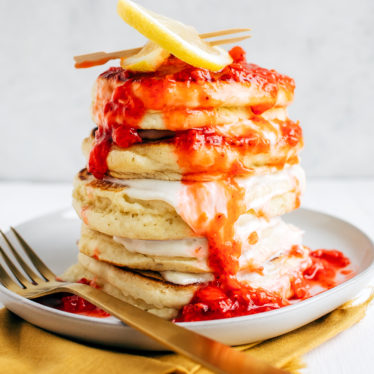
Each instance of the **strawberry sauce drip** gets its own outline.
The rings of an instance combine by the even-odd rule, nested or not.
[[[111,316],[110,314],[98,308],[94,305],[80,297],[76,295],[70,295],[61,297],[61,305],[58,309],[66,312],[85,315],[93,317],[97,317],[102,318]]]
[[[336,277],[339,272],[339,270],[345,268],[350,264],[350,260],[342,254],[342,252],[335,250],[324,250],[320,249],[311,252],[312,264],[304,273],[304,277],[311,285],[316,284],[326,289],[329,289],[336,286],[337,282]],[[347,277],[353,273],[346,271],[342,274]]]
[[[254,289],[244,285],[232,279],[231,282],[220,283],[219,281],[214,281],[199,288],[189,304],[183,307],[175,321],[178,322],[191,322],[196,321],[218,319],[236,317],[258,313],[280,308],[290,304],[279,296],[263,289]]]
[[[229,178],[209,183],[192,183],[184,182],[184,187],[181,197],[181,204],[180,209],[182,217],[189,225],[197,235],[207,237],[209,245],[208,263],[214,274],[215,280],[199,287],[190,303],[182,308],[176,321],[181,322],[226,318],[262,312],[288,305],[288,302],[278,295],[262,289],[255,289],[237,280],[236,275],[239,270],[239,259],[241,252],[241,243],[236,239],[234,225],[240,215],[246,212],[245,195],[245,190],[238,185],[233,178]]]
[[[175,145],[179,165],[183,171],[185,180],[195,179],[197,175],[203,173],[213,175],[230,175],[247,174],[253,172],[240,162],[240,157],[250,153],[256,154],[269,152],[271,148],[270,141],[259,132],[254,130],[245,130],[243,136],[235,136],[225,135],[210,126],[175,132],[174,136],[162,141]],[[104,127],[100,127],[96,130],[94,144],[89,156],[88,169],[97,179],[102,179],[107,171],[107,157],[113,145],[126,149],[134,144],[142,143],[143,141],[136,128],[115,124]],[[296,123],[288,120],[280,123],[281,137],[279,141],[279,147],[297,148],[302,146],[302,132],[300,126]],[[288,152],[284,152],[284,157],[278,158],[276,163],[270,165],[282,168],[285,163],[293,164],[293,158],[289,157]],[[261,122],[263,127],[272,127],[262,119],[255,118],[253,121]]]
[[[113,145],[116,145],[122,148],[127,148],[134,144],[142,142],[142,140],[135,128],[115,125],[109,125],[105,128],[100,127],[96,130],[95,135],[94,145],[91,151],[89,157],[87,170],[91,173],[98,179],[102,179],[108,170],[107,159],[109,153]]]
[[[254,171],[246,167],[240,160],[248,154],[270,153],[272,145],[269,140],[259,132],[254,130],[245,130],[243,136],[237,136],[223,135],[213,128],[207,127],[193,129],[177,132],[174,138],[169,141],[175,144],[178,158],[178,163],[183,171],[183,180],[199,180],[199,174],[209,175],[211,176],[216,175],[220,177],[225,176],[246,175],[250,174]],[[280,124],[281,137],[279,141],[279,147],[285,147],[288,149],[295,148],[295,156],[296,150],[302,146],[302,132],[300,126],[296,123],[288,120]],[[269,163],[269,166],[275,166],[280,169],[287,163],[291,164],[298,161],[297,157],[290,157],[289,152],[283,152],[284,156],[277,158],[275,162]],[[256,118],[254,121],[260,122],[263,129],[265,126],[272,127],[269,123],[264,124],[265,120]]]
[[[313,290],[317,285],[319,293],[334,287],[339,283],[336,278],[338,274],[343,275],[345,280],[350,278],[353,274],[351,270],[346,269],[350,262],[340,251],[320,249],[311,252],[312,264],[302,273],[297,275],[292,279],[291,286],[293,294],[292,298],[288,300],[281,297],[277,294],[260,288],[255,289],[231,279],[229,281],[223,282],[216,280],[200,287],[195,294],[191,302],[182,308],[175,322],[187,322],[236,317],[258,313],[280,308],[289,305],[294,301],[304,300],[316,294]],[[291,251],[289,255],[298,255]]]
[[[180,196],[181,201],[179,210],[185,222],[192,228],[196,235],[206,237],[209,243],[209,255],[208,262],[216,278],[224,282],[228,279],[236,274],[239,269],[239,257],[241,253],[241,244],[235,239],[235,230],[234,225],[240,215],[245,212],[246,206],[244,201],[245,197],[245,191],[237,184],[233,178],[229,178],[208,183],[190,182],[184,182],[182,192]]]
[[[107,162],[107,157],[111,149],[112,145],[116,145],[122,148],[127,148],[133,144],[138,143],[142,141],[136,129],[137,125],[143,116],[145,111],[142,101],[132,94],[131,86],[128,81],[123,85],[116,88],[113,94],[112,101],[107,103],[104,108],[103,115],[103,121],[99,126],[95,134],[95,138],[94,145],[90,153],[88,164],[88,171],[92,173],[97,179],[102,179],[108,169]],[[122,124],[117,123],[117,116],[126,117],[126,122]]]
[[[282,135],[283,140],[291,147],[294,147],[301,143],[302,143],[302,130],[298,122],[296,123],[288,119],[289,120],[287,120],[283,122],[279,121],[280,123]]]
[[[66,295],[61,298],[60,303],[55,307],[58,309],[66,312],[85,315],[93,317],[109,317],[110,314],[102,310],[79,296],[75,295]],[[100,288],[95,282],[91,280],[91,281],[85,278],[81,278],[77,283],[87,284],[95,288]]]

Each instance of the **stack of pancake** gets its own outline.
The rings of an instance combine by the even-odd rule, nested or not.
[[[233,279],[245,289],[258,290],[285,300],[295,296],[297,280],[310,264],[309,250],[302,246],[302,231],[282,221],[280,216],[297,208],[304,185],[304,175],[299,163],[298,154],[303,145],[300,126],[288,119],[287,106],[293,100],[294,84],[291,78],[246,62],[243,50],[236,46],[230,52],[234,62],[217,73],[193,67],[172,56],[154,73],[135,73],[119,68],[111,68],[99,76],[94,87],[92,108],[93,118],[97,126],[83,142],[83,151],[88,161],[87,168],[79,172],[75,179],[73,205],[83,222],[79,247],[79,263],[64,273],[67,280],[92,279],[106,292],[164,318],[171,319],[181,316],[183,309],[193,301],[197,291],[209,286],[226,290],[228,282]]]

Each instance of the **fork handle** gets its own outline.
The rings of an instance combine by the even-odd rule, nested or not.
[[[73,283],[62,285],[52,291],[46,291],[45,295],[58,292],[68,292],[80,296],[88,301],[119,319],[126,324],[145,334],[164,346],[191,359],[216,373],[237,374],[251,373],[254,374],[276,374],[287,373],[285,371],[275,368],[266,363],[262,362],[248,354],[235,350],[228,346],[170,322],[138,308],[130,304],[96,289],[84,284]]]

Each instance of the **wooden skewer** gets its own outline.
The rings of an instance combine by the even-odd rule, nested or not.
[[[75,68],[84,68],[98,65],[102,65],[111,60],[120,58],[125,57],[129,57],[138,53],[142,48],[142,47],[138,48],[130,49],[126,50],[122,50],[108,53],[104,52],[98,52],[82,55],[76,56],[74,57],[75,63]]]
[[[247,31],[251,31],[251,29],[249,28],[236,28],[232,29],[229,29],[212,32],[200,34],[199,35],[202,39],[214,37],[226,35],[237,33],[245,32]]]
[[[249,38],[252,37],[249,35],[245,35],[245,36],[233,38],[229,38],[213,41],[208,43],[212,46],[222,45],[227,44],[235,43]]]
[[[139,52],[143,47],[130,49],[117,51],[108,53],[104,52],[98,52],[87,54],[75,56],[74,55],[75,65],[76,68],[85,68],[104,64],[110,60],[115,59],[132,56]],[[236,29],[230,29],[207,33],[201,34],[199,36],[204,39],[219,36],[248,31],[251,29],[246,28]],[[210,45],[214,46],[234,43],[250,38],[250,35],[247,35],[239,37],[222,39],[209,42]]]

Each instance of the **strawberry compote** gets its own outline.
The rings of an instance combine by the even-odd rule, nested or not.
[[[260,288],[255,289],[232,280],[221,282],[217,280],[205,285],[198,289],[190,303],[183,307],[175,321],[178,322],[188,322],[206,320],[227,318],[248,315],[280,308],[291,304],[296,301],[301,301],[333,287],[337,284],[337,275],[340,274],[343,278],[348,279],[353,275],[352,271],[346,268],[350,263],[349,259],[343,255],[340,251],[320,249],[311,252],[312,265],[296,277],[292,279],[291,285],[293,293],[293,297],[288,300],[283,298],[276,294]]]
[[[217,173],[226,172],[235,173],[252,172],[236,160],[245,153],[263,153],[268,151],[270,146],[268,141],[260,132],[252,131],[240,137],[229,137],[216,132],[208,122],[204,128],[185,131],[184,124],[192,110],[202,111],[208,115],[212,110],[211,103],[205,102],[210,96],[206,95],[198,108],[192,109],[183,107],[183,102],[171,104],[172,98],[167,95],[176,84],[182,85],[183,96],[188,97],[193,90],[190,84],[195,84],[197,88],[213,83],[232,84],[236,83],[256,87],[263,95],[258,103],[248,108],[248,120],[256,123],[263,122],[263,126],[270,127],[261,116],[263,112],[275,106],[279,92],[282,90],[292,96],[294,89],[294,83],[292,79],[273,70],[268,70],[247,62],[245,58],[245,52],[239,47],[234,47],[230,52],[233,62],[218,73],[191,66],[172,56],[154,73],[135,73],[119,68],[112,68],[100,75],[96,89],[96,97],[93,107],[94,118],[98,126],[95,136],[94,144],[89,157],[88,169],[96,178],[101,179],[107,171],[107,158],[113,144],[123,149],[142,142],[138,132],[142,120],[148,109],[163,112],[167,127],[176,133],[175,137],[167,142],[175,142],[177,148],[186,148],[193,152],[187,163],[185,158],[177,157],[184,174],[196,174],[200,172]],[[282,122],[282,138],[279,142],[290,148],[302,145],[302,134],[299,126],[288,120]],[[279,167],[290,161],[286,156],[278,161]],[[204,157],[199,156],[196,151],[198,147]],[[220,167],[215,166],[221,158]],[[286,148],[283,153],[288,156]],[[181,152],[177,149],[178,157]]]
[[[91,303],[87,301],[81,297],[76,295],[63,295],[56,306],[57,309],[67,312],[76,314],[80,314],[89,316],[102,318],[103,317],[109,317],[110,314],[102,310]],[[81,278],[77,283],[81,283],[89,285],[95,288],[100,288],[93,280],[89,280],[85,278]]]

